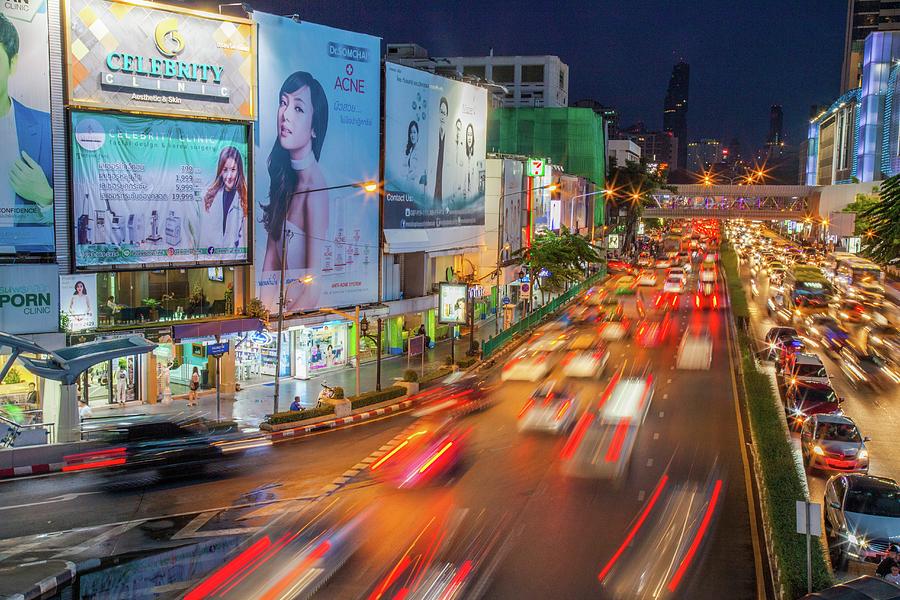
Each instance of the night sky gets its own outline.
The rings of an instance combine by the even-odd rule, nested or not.
[[[688,126],[690,138],[717,137],[726,143],[737,134],[746,153],[765,141],[770,104],[783,104],[788,144],[797,144],[805,134],[810,103],[829,103],[838,96],[846,14],[846,0],[761,0],[740,2],[664,0],[573,2],[472,1],[406,1],[377,2],[360,0],[298,2],[250,1],[256,9],[279,14],[297,13],[304,20],[380,36],[387,43],[415,42],[428,49],[432,56],[486,55],[492,46],[497,55],[556,54],[570,67],[570,101],[590,97],[619,110],[622,127],[642,119],[651,130],[662,127],[662,104],[672,65],[681,57],[692,66]]]

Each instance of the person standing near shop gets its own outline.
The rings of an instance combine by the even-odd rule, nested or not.
[[[198,367],[194,365],[192,372],[189,385],[188,406],[197,406],[197,391],[200,386],[200,379]]]
[[[125,407],[128,378],[128,375],[124,365],[120,362],[116,380],[116,396],[119,406]]]

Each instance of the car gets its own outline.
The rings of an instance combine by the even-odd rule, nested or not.
[[[656,319],[648,318],[641,321],[636,327],[634,337],[638,345],[642,347],[654,347],[660,344],[667,338],[671,328],[671,322],[670,313],[666,311],[662,319]]]
[[[549,380],[539,387],[528,400],[520,411],[518,417],[518,431],[539,431],[560,434],[567,432],[574,423],[577,417],[578,406],[576,395],[571,388],[554,380]]]
[[[850,382],[856,387],[867,386],[874,389],[888,389],[900,382],[900,369],[895,361],[889,361],[876,354],[867,353],[852,344],[847,344],[840,352],[838,363],[842,371]]]
[[[677,267],[673,267],[667,270],[666,275],[667,279],[673,276],[680,276],[682,280],[685,284],[687,281],[687,275],[685,271],[682,267],[678,266]]]
[[[637,281],[637,285],[642,286],[653,286],[657,285],[657,276],[655,272],[651,271],[643,271],[639,276]]]
[[[831,381],[824,365],[819,357],[814,354],[803,352],[797,352],[792,354],[783,367],[783,375],[786,386],[792,386],[804,384],[811,384],[830,385]]]
[[[676,364],[676,368],[682,370],[707,370],[710,368],[713,354],[713,342],[708,329],[688,329],[683,336],[677,352]]]
[[[673,263],[672,259],[666,256],[660,256],[662,257],[657,257],[656,262],[656,268],[670,268]]]
[[[679,294],[684,292],[684,281],[680,275],[673,275],[666,278],[663,287],[663,291],[667,293],[675,293]]]
[[[370,473],[375,477],[398,488],[412,488],[425,486],[438,479],[449,475],[460,462],[472,427],[462,425],[459,419],[445,413],[435,413],[418,419],[409,429],[405,439],[369,466]]]
[[[620,260],[612,259],[607,261],[607,271],[610,273],[632,273],[632,266],[628,263],[624,261]]]
[[[825,485],[824,500],[824,512],[825,532],[831,559],[835,569],[845,571],[850,558],[860,562],[878,563],[885,557],[891,544],[900,541],[900,485],[893,479],[860,474],[838,474],[830,478]]]
[[[872,323],[863,328],[862,337],[864,341],[862,346],[867,352],[878,355],[888,360],[895,359],[900,355],[900,330],[890,324],[880,323]]]
[[[814,314],[807,317],[804,322],[807,332],[807,336],[818,343],[831,352],[838,353],[848,341],[849,337],[848,331],[842,327],[840,323],[832,317],[825,314]]]
[[[817,470],[867,473],[869,468],[869,457],[865,443],[869,438],[861,436],[855,423],[848,416],[828,414],[816,414],[807,419],[802,426],[800,438],[801,451],[807,470],[811,472]]]
[[[642,267],[654,267],[654,261],[652,257],[647,253],[641,253],[639,257],[638,256],[637,266]]]
[[[571,335],[563,331],[558,331],[544,332],[538,331],[532,338],[527,347],[530,350],[540,352],[554,353],[565,349],[569,342]]]
[[[837,414],[841,412],[842,399],[838,397],[829,385],[815,384],[798,384],[787,389],[783,395],[785,410],[789,426],[794,430],[799,430],[808,418],[817,414]]]
[[[636,282],[635,278],[629,275],[619,277],[615,285],[615,289],[614,293],[617,295],[633,295],[637,292],[635,290]]]
[[[414,395],[409,399],[419,408],[413,413],[413,417],[421,417],[437,413],[443,413],[459,416],[483,410],[490,406],[492,397],[491,392],[496,388],[498,384],[489,384],[486,375],[466,374],[463,370],[452,373],[439,384]]]
[[[569,476],[617,479],[623,475],[628,467],[631,455],[639,430],[647,415],[654,393],[653,376],[621,378],[618,371],[610,381],[600,399],[581,415],[561,451],[561,466],[563,473]]]
[[[563,372],[564,377],[583,378],[599,378],[603,373],[609,358],[609,351],[605,344],[595,341],[594,335],[582,334],[573,341],[567,356],[562,360]]]
[[[854,323],[859,323],[868,318],[871,318],[872,307],[855,300],[846,299],[833,306],[831,312],[832,316],[843,322]]]
[[[679,251],[676,257],[676,263],[680,265],[687,267],[685,268],[690,268],[691,258],[689,252],[685,251]]]
[[[622,321],[624,318],[624,309],[620,300],[614,296],[610,296],[602,303],[597,311],[596,318],[596,322],[601,323],[615,321]]]
[[[765,335],[764,340],[767,347],[767,359],[772,360],[780,354],[780,349],[778,345],[781,341],[798,336],[798,332],[795,327],[781,326],[774,326],[769,329]]]
[[[681,295],[677,293],[667,292],[660,292],[654,297],[653,304],[656,309],[666,311],[676,310],[679,308],[680,304]]]
[[[515,380],[537,381],[547,376],[552,370],[556,364],[555,353],[543,351],[525,349],[518,353],[506,363],[501,372],[501,381]]]
[[[786,306],[783,293],[775,293],[767,299],[766,303],[767,313],[770,317],[778,323],[788,324],[793,322],[794,316],[789,307]]]

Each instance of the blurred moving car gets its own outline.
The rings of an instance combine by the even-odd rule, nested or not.
[[[526,349],[520,351],[506,363],[501,372],[501,381],[513,380],[536,381],[547,376],[557,364],[559,359],[554,352]]]
[[[629,275],[626,275],[619,278],[616,283],[614,293],[617,295],[631,295],[635,294],[636,281],[635,278]]]
[[[654,261],[652,257],[646,252],[642,252],[639,256],[637,262],[637,266],[642,267],[654,267]]]
[[[491,403],[491,393],[499,384],[489,384],[487,376],[475,374],[468,375],[463,372],[456,372],[447,377],[441,384],[428,389],[415,395],[410,398],[418,407],[412,416],[419,417],[441,412],[458,416],[486,409]]]
[[[663,286],[663,291],[667,293],[675,293],[679,294],[684,292],[684,281],[682,277],[678,275],[672,275],[667,277]]]
[[[699,330],[693,329],[688,329],[683,336],[679,346],[676,361],[676,368],[683,370],[708,370],[711,365],[713,350],[713,343],[709,330],[704,328]]]
[[[888,548],[900,538],[900,486],[892,479],[859,474],[840,474],[832,477],[826,482],[824,497],[824,511],[825,531],[832,563],[835,569],[845,571],[850,558],[862,562],[878,563],[886,557]]]
[[[653,378],[649,375],[644,378],[622,378],[619,371],[610,381],[599,402],[584,412],[567,440],[561,454],[563,472],[570,476],[608,478],[617,479],[626,472],[638,432],[651,405],[654,389]]]
[[[656,268],[670,268],[673,263],[672,259],[667,256],[658,256],[655,264]]]
[[[669,312],[665,312],[662,319],[658,319],[648,318],[641,321],[636,327],[634,337],[639,346],[646,347],[654,347],[660,344],[667,339],[671,329],[671,318]]]
[[[518,431],[539,431],[557,434],[567,432],[577,417],[578,406],[575,393],[571,388],[554,380],[550,380],[541,385],[531,396],[521,410],[518,417]]]
[[[900,383],[900,369],[895,362],[886,360],[877,354],[867,354],[852,344],[848,344],[841,350],[838,362],[842,371],[850,382],[856,387],[867,386],[874,389],[887,388]]]
[[[855,300],[845,299],[832,307],[832,316],[844,322],[855,323],[859,323],[867,318],[871,318],[871,315],[865,304]]]
[[[434,414],[419,419],[411,428],[411,432],[393,448],[370,465],[369,470],[372,475],[399,488],[411,488],[425,486],[451,472],[460,463],[470,432],[470,428],[461,424],[456,418],[442,414]]]
[[[637,282],[637,286],[653,286],[657,285],[657,274],[653,271],[643,271],[639,276]]]
[[[622,260],[613,259],[607,261],[607,269],[608,273],[632,273],[632,266],[628,263]]]
[[[869,459],[865,443],[869,438],[861,436],[855,423],[850,418],[843,415],[825,414],[816,414],[807,419],[802,426],[800,438],[801,452],[808,472],[818,470],[868,473]]]
[[[563,368],[562,372],[565,377],[582,378],[598,378],[602,376],[609,358],[609,351],[605,344],[597,341],[592,334],[581,334],[574,339],[570,345],[569,352],[562,362]]]
[[[887,360],[897,360],[900,355],[900,330],[890,324],[874,322],[863,328],[862,335],[863,342],[862,347],[869,353],[878,355]]]
[[[323,586],[362,545],[365,527],[371,516],[371,510],[343,506],[336,500],[321,500],[302,510],[294,510],[283,513],[271,523],[251,537],[231,554],[225,564],[205,577],[182,597],[186,600],[216,598],[240,600],[288,600],[309,598]]]
[[[848,331],[842,327],[840,323],[832,317],[826,314],[812,314],[805,319],[804,323],[806,327],[808,336],[826,349],[836,353],[840,351],[847,342],[849,337]]]
[[[789,426],[794,430],[799,430],[807,419],[816,414],[840,414],[843,400],[836,395],[830,385],[816,384],[798,384],[788,388],[784,395],[785,410]]]
[[[671,276],[676,276],[680,277],[683,283],[687,284],[687,274],[685,270],[680,266],[676,266],[671,268],[667,270],[666,275],[667,281]]]

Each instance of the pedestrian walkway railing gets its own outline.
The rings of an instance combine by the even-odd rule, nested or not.
[[[482,342],[482,359],[488,358],[516,336],[534,327],[546,317],[554,313],[578,295],[586,291],[596,283],[602,279],[602,273],[597,273],[562,294],[518,321],[510,327]]]

